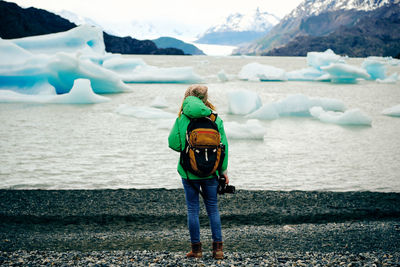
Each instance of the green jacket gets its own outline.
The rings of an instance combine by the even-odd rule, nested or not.
[[[208,116],[211,114],[211,110],[198,98],[193,96],[189,96],[184,100],[183,105],[183,114],[177,118],[171,131],[168,138],[169,146],[172,149],[178,152],[184,151],[185,143],[185,137],[187,128],[190,122],[190,118],[198,118]],[[217,124],[219,132],[221,136],[221,141],[225,146],[225,157],[221,169],[224,174],[227,169],[228,161],[228,144],[223,125],[222,119],[218,116],[215,122]],[[187,178],[186,172],[178,161],[178,172],[182,178]],[[189,178],[195,180],[212,178],[213,176],[202,178],[195,175],[188,171]]]

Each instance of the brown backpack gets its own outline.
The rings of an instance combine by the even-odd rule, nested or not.
[[[215,173],[221,167],[224,157],[224,147],[221,141],[221,136],[218,130],[218,126],[215,122],[217,118],[217,114],[213,112],[210,116],[206,117],[191,119],[186,132],[186,138],[185,147],[181,154],[181,164],[184,169],[200,177],[208,177]]]

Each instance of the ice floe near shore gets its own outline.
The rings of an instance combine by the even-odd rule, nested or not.
[[[130,116],[143,119],[172,119],[176,117],[176,114],[173,114],[162,110],[157,108],[142,106],[132,106],[125,104],[120,104],[115,110],[116,113],[123,115]]]
[[[313,117],[318,119],[323,122],[336,124],[343,125],[361,125],[370,126],[372,122],[371,118],[358,109],[351,109],[344,112],[325,111],[322,107],[317,106],[310,109],[310,113]]]
[[[254,92],[247,90],[235,90],[237,91],[232,91],[228,93],[228,112],[232,114],[239,115],[245,115],[250,113],[258,109],[262,106],[261,97],[260,99],[259,95]]]
[[[400,117],[400,104],[395,106],[394,106],[386,109],[382,111],[382,114],[385,115],[389,116]]]
[[[225,132],[228,139],[242,139],[259,140],[263,140],[266,132],[266,130],[261,124],[258,120],[248,120],[248,121],[244,123],[232,122],[225,122],[224,125]]]

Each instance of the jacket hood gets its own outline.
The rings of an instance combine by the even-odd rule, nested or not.
[[[190,118],[197,118],[209,116],[211,114],[211,110],[204,104],[202,100],[197,97],[191,96],[189,96],[184,100],[183,105],[183,114],[184,114]]]

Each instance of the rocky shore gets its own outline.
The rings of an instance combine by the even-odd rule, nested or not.
[[[272,265],[291,266],[335,266],[339,265],[354,266],[395,266],[400,264],[400,193],[350,192],[310,192],[248,191],[240,190],[234,195],[220,196],[220,209],[227,258],[222,261],[212,260],[209,252],[211,248],[211,236],[206,215],[203,207],[201,217],[201,234],[205,254],[202,260],[187,260],[184,255],[188,248],[189,238],[186,226],[186,211],[183,190],[133,190],[0,190],[0,266],[35,266],[44,265],[67,266],[75,265],[92,266],[130,265],[135,266],[206,266],[210,265],[233,266]]]

